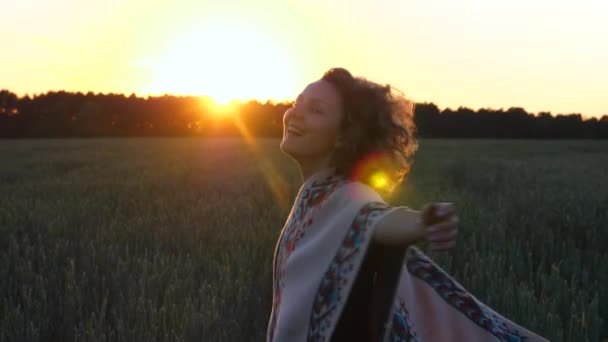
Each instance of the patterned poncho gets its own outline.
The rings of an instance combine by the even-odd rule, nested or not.
[[[362,183],[346,179],[333,173],[333,169],[324,169],[309,177],[301,187],[287,220],[281,232],[274,255],[273,282],[273,305],[267,332],[267,342],[330,341],[342,313],[367,250],[370,246],[373,232],[377,222],[389,213],[401,207],[390,207],[375,190]],[[418,249],[412,246],[404,250],[395,270],[393,291],[384,295],[389,300],[379,340],[388,341],[545,341],[545,339],[510,321],[479,301]]]

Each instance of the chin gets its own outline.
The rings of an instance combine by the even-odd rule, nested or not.
[[[303,154],[300,152],[302,151],[298,151],[297,146],[293,146],[294,144],[285,138],[280,144],[280,150],[292,158],[296,160],[298,160],[298,156]]]
[[[280,144],[280,146],[279,146],[281,151],[291,156],[293,152],[292,150],[292,146],[284,139],[283,139]]]

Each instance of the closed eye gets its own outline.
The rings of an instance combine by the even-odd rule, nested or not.
[[[316,98],[311,100],[304,103],[308,109],[312,112],[316,114],[323,114],[324,112],[322,108],[318,103],[319,102]],[[299,95],[289,108],[292,109],[296,107],[298,107],[302,105],[302,95]]]

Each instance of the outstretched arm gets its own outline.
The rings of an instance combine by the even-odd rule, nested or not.
[[[376,242],[380,244],[391,245],[410,245],[415,243],[424,237],[424,226],[422,220],[422,212],[405,207],[398,207],[398,209],[394,210],[382,218],[377,224],[373,237]]]
[[[422,211],[413,210],[407,207],[400,207],[388,214],[379,221],[373,234],[374,241],[381,244],[392,245],[402,245],[406,246],[414,244],[420,240],[425,239],[429,241],[432,249],[437,250],[445,250],[453,247],[458,233],[458,218],[453,203],[431,203],[426,205]]]

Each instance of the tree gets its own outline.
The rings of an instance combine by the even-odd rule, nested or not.
[[[5,115],[9,116],[18,114],[18,96],[14,93],[13,93],[6,89],[2,89],[0,92],[0,115]]]

